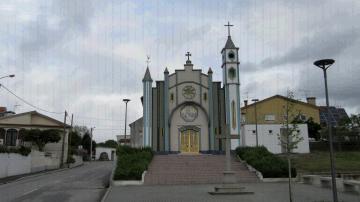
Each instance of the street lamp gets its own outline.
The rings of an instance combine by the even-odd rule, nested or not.
[[[257,105],[256,103],[260,100],[258,99],[252,99],[252,101],[254,102],[254,106],[255,110],[254,108],[255,113],[254,111],[255,115],[255,125],[256,139],[256,145],[258,148],[258,131],[257,116]]]
[[[12,78],[16,76],[13,74],[10,75],[5,76],[1,77],[0,78],[0,79],[7,78],[7,77]]]
[[[327,110],[327,120],[328,134],[329,140],[330,158],[331,172],[332,182],[333,202],[338,202],[337,192],[336,181],[336,172],[335,167],[333,145],[332,128],[330,124],[330,116],[329,99],[328,95],[327,78],[327,74],[326,70],[332,65],[334,64],[335,60],[331,59],[324,59],[316,61],[313,64],[323,70],[325,85],[326,104]]]
[[[93,142],[92,144],[93,140],[92,141],[93,136],[93,131],[95,128],[96,127],[91,127],[90,134],[91,141],[90,144],[90,163],[92,160],[92,154],[93,154],[92,150],[93,144],[92,146]]]
[[[127,133],[126,135],[127,123],[127,103],[131,100],[129,99],[123,99],[123,101],[124,101],[126,105],[125,118],[125,135],[124,136],[125,140],[124,144],[126,145],[127,141],[126,137]]]

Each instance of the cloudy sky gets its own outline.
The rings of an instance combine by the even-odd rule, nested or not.
[[[330,104],[345,107],[348,113],[360,113],[360,22],[360,1],[354,0],[255,0],[230,1],[210,0],[182,1],[160,0],[156,1],[118,0],[97,1],[83,0],[1,0],[0,5],[0,77],[9,74],[16,74],[16,78],[7,78],[0,81],[7,88],[36,107],[38,111],[62,121],[64,109],[73,114],[75,124],[96,127],[94,134],[97,141],[115,139],[115,135],[124,134],[124,117],[125,105],[121,99],[129,97],[128,119],[130,123],[143,115],[140,99],[142,92],[142,79],[146,66],[146,54],[151,56],[150,72],[154,80],[162,80],[165,67],[172,73],[176,69],[182,68],[185,61],[185,52],[190,50],[195,68],[201,68],[205,73],[210,66],[214,72],[214,79],[221,82],[221,57],[220,52],[226,41],[227,31],[224,25],[229,21],[235,25],[230,32],[234,42],[240,49],[241,69],[241,99],[264,98],[277,94],[285,94],[287,89],[294,90],[297,99],[305,100],[305,96],[315,96],[319,105],[324,105],[324,93],[322,72],[312,64],[316,59],[332,58],[337,61],[328,71],[329,82]],[[35,109],[0,88],[0,104],[19,113]]]

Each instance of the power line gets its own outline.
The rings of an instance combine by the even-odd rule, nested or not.
[[[46,110],[42,108],[36,106],[32,104],[24,99],[17,95],[9,89],[2,84],[0,84],[0,89],[1,87],[3,88],[11,94],[26,104],[32,107],[41,111],[42,111],[49,113],[58,114],[62,114],[65,112],[55,112]]]

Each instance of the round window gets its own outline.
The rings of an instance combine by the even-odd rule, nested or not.
[[[230,51],[228,55],[228,57],[230,60],[234,60],[235,58],[235,53],[232,51]]]

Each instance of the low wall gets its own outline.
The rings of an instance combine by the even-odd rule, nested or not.
[[[31,171],[31,157],[30,155],[26,156],[23,156],[19,154],[11,153],[0,153],[0,178],[28,173],[32,172]]]
[[[19,154],[13,153],[0,153],[0,178],[2,178],[17,175],[30,173],[60,168],[60,159],[56,157],[46,156],[44,152],[41,152],[36,150],[32,150],[28,156],[23,156]],[[76,157],[76,162],[83,163],[78,158],[82,157]]]
[[[70,164],[69,167],[71,168],[76,167],[82,165],[83,165],[83,160],[82,156],[73,155],[74,160],[75,158],[75,163]]]

